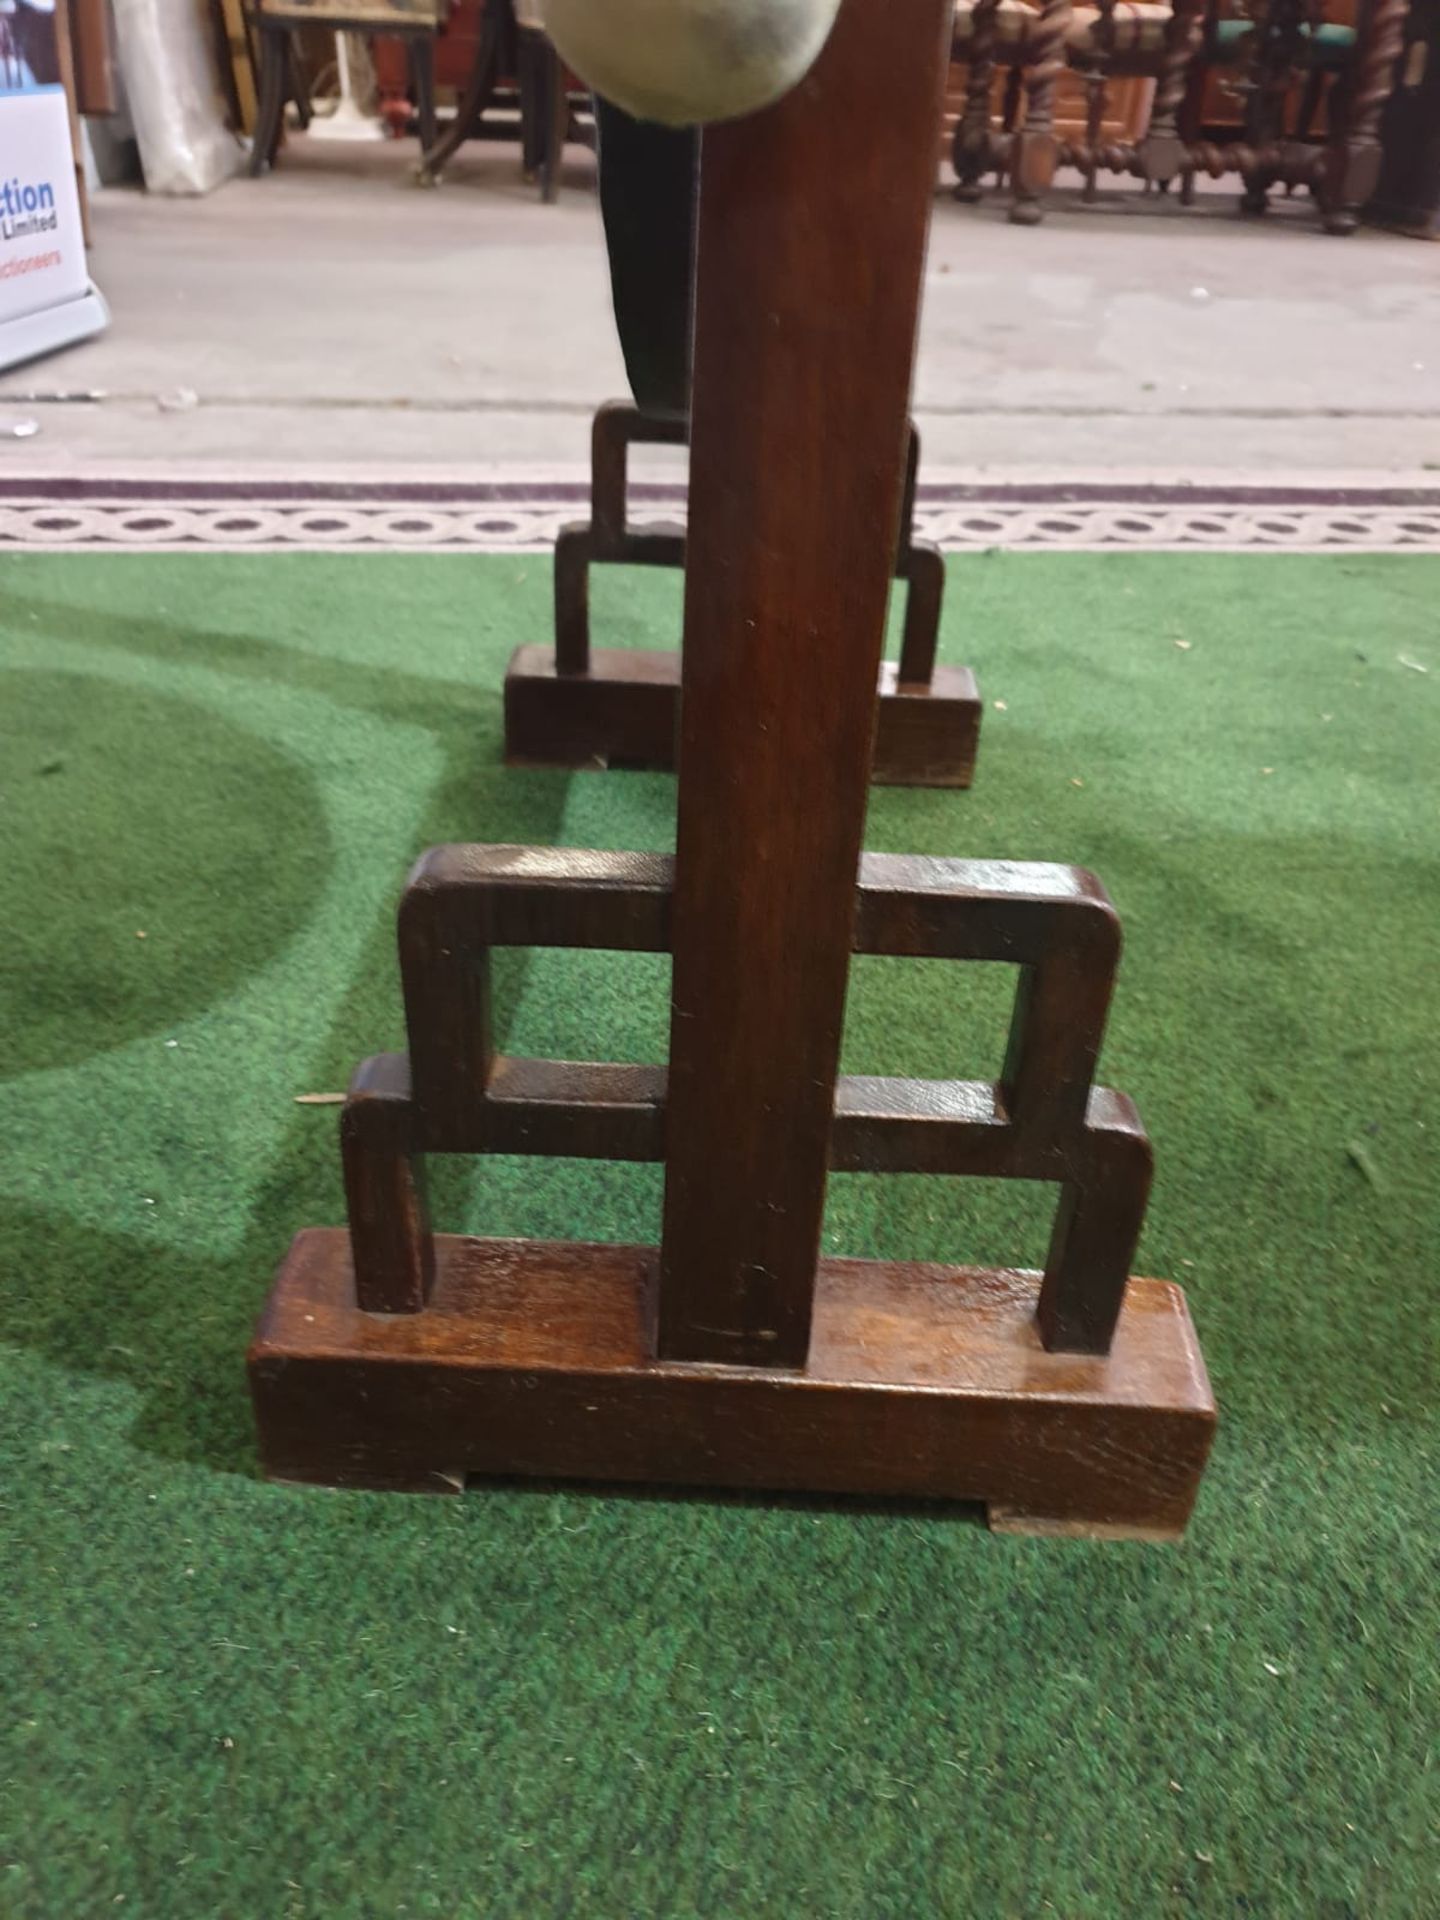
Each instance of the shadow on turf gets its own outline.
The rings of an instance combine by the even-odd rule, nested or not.
[[[0,739],[6,771],[7,831],[0,849],[0,886],[10,930],[0,967],[0,1079],[69,1065],[174,1027],[225,998],[291,941],[324,883],[333,855],[323,807],[310,769],[191,699],[72,672],[19,668],[0,679]],[[177,816],[171,770],[183,765],[195,800]]]
[[[38,1208],[0,1203],[0,1267],[17,1278],[3,1331],[56,1363],[123,1380],[141,1397],[133,1440],[150,1452],[223,1471],[253,1474],[257,1467],[242,1363],[253,1325],[290,1235],[302,1225],[344,1220],[334,1111],[322,1108],[288,1114],[266,1178],[251,1205],[252,1230],[230,1258],[180,1252],[162,1242],[99,1231]],[[7,617],[33,634],[304,690],[335,704],[426,731],[442,753],[443,766],[415,835],[414,854],[439,841],[482,838],[548,845],[559,839],[572,774],[503,768],[499,689],[307,655],[250,634],[196,633],[177,624],[18,596],[7,601]],[[315,1049],[315,1060],[343,1062],[340,1072],[393,1037],[372,1030],[377,981],[395,991],[394,912],[388,904],[370,929],[349,990]],[[132,1010],[105,999],[84,1003],[88,1029],[77,1058],[112,1049],[136,1036]],[[492,980],[495,1031],[503,1037],[523,992],[529,954],[519,949],[496,954]],[[302,866],[305,884],[279,932],[288,941],[303,918],[304,895],[320,878]],[[190,1016],[235,987],[228,976],[180,1009]],[[148,730],[152,763],[164,774],[168,734]],[[246,972],[256,972],[268,957],[246,953]],[[108,681],[100,691],[110,703],[118,690]],[[301,810],[308,821],[319,811],[310,800]],[[10,1012],[23,1025],[26,1009],[18,1003]]]
[[[6,601],[7,618],[22,630],[105,650],[312,694],[335,706],[428,733],[443,758],[443,771],[416,836],[414,853],[445,839],[502,841],[509,832],[544,845],[557,839],[572,776],[568,771],[506,768],[503,761],[502,694],[498,685],[424,677],[395,668],[302,653],[293,647],[252,634],[207,630],[200,634],[159,617],[140,617],[18,596]]]

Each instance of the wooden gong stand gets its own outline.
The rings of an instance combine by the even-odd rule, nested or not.
[[[275,1478],[377,1488],[454,1489],[469,1475],[527,1475],[958,1498],[986,1503],[992,1525],[1169,1537],[1184,1529],[1211,1440],[1215,1410],[1182,1293],[1166,1282],[1126,1280],[1149,1189],[1150,1147],[1127,1099],[1091,1084],[1120,943],[1115,913],[1095,879],[1069,867],[861,855],[885,608],[904,494],[907,405],[934,155],[914,129],[937,123],[950,0],[846,0],[830,42],[806,82],[762,116],[705,132],[700,214],[676,856],[462,845],[431,850],[409,879],[398,918],[409,1052],[362,1065],[341,1116],[350,1229],[301,1232],[280,1271],[249,1356],[263,1461]],[[1047,1179],[1062,1192],[1045,1274],[819,1258],[822,1208],[830,1168]],[[838,1077],[839,1042],[851,952],[1016,962],[1021,980],[1006,1062],[998,1084]],[[487,954],[506,944],[670,952],[674,1014],[668,1069],[519,1059],[495,1053],[489,1028]],[[666,1198],[659,1249],[432,1236],[423,1207],[426,1152],[503,1152],[664,1161]]]
[[[504,692],[506,759],[512,765],[674,769],[680,690],[680,659],[676,654],[650,649],[592,648],[589,618],[589,577],[595,564],[684,568],[685,529],[674,522],[633,526],[628,519],[628,455],[631,445],[685,445],[689,421],[613,401],[598,409],[592,428],[592,519],[563,526],[554,547],[555,639],[554,649],[527,642],[516,649],[507,669]],[[945,575],[941,549],[913,535],[920,438],[912,422],[908,431],[906,470],[895,578],[904,583],[905,609],[899,659],[880,663],[872,776],[876,784],[969,788],[978,751],[982,704],[972,669],[936,662]]]

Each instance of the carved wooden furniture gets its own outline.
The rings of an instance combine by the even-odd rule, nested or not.
[[[699,225],[677,851],[669,856],[486,846],[433,849],[414,870],[400,907],[399,945],[410,1052],[362,1066],[341,1117],[350,1230],[302,1232],[282,1268],[249,1356],[263,1460],[273,1476],[345,1485],[450,1489],[470,1474],[524,1474],[962,1498],[984,1502],[996,1526],[1171,1537],[1186,1524],[1212,1435],[1214,1408],[1182,1295],[1167,1283],[1127,1279],[1149,1182],[1150,1151],[1129,1102],[1091,1084],[1118,952],[1118,922],[1097,881],[1069,867],[861,855],[876,676],[905,484],[906,410],[934,160],[928,136],[939,104],[949,0],[850,0],[805,84],[754,118],[706,129]],[[819,1258],[823,1201],[830,1168],[1052,1180],[1062,1194],[1045,1274]],[[1007,1062],[996,1085],[836,1076],[851,952],[1014,962],[1021,979]],[[659,1248],[471,1240],[432,1235],[424,1214],[422,1164],[428,1152],[555,1154],[664,1162],[665,1195]],[[670,953],[673,1015],[667,1068],[520,1060],[496,1051],[485,980],[488,951],[514,944]]]
[[[292,36],[301,27],[322,26],[339,31],[367,31],[397,38],[406,48],[414,83],[422,148],[436,140],[435,40],[449,0],[251,0],[251,17],[259,48],[259,97],[249,170],[256,177],[274,164],[281,138],[286,101],[295,99],[303,121],[309,116],[294,54]]]
[[[970,97],[956,136],[954,162],[960,181],[957,198],[978,198],[978,178],[985,161],[1011,153],[1015,196],[1011,217],[1022,224],[1036,224],[1042,218],[1044,197],[1059,165],[1078,166],[1086,177],[1086,199],[1094,199],[1099,172],[1106,167],[1131,172],[1166,187],[1184,164],[1176,126],[1190,67],[1201,42],[1204,0],[1179,0],[1175,7],[1124,0],[1101,0],[1097,6],[1049,5],[1041,13],[1009,0],[997,7],[980,0],[975,10]],[[998,31],[1003,47],[1008,13],[1027,16],[1018,72],[1026,82],[1028,106],[1012,146],[988,129],[988,92],[977,55],[989,32]],[[1114,84],[1151,82],[1154,95],[1139,123],[1117,124],[1112,109]],[[1083,124],[1069,128],[1057,125],[1055,98],[1067,71],[1084,85]]]
[[[1062,143],[1086,137],[1093,108],[1087,83],[1061,57],[1072,13],[1071,0],[1044,8],[1038,0],[961,0],[955,19],[951,83],[947,96],[951,159],[957,175],[956,198],[969,202],[981,199],[984,174],[993,171],[999,184],[1016,161],[1011,217],[1021,224],[1036,224]],[[1131,141],[1140,137],[1148,120],[1153,84],[1143,77],[1117,79],[1105,88],[1100,131],[1105,140]],[[1029,129],[1030,144],[1016,148],[1016,129],[1023,116],[1022,135]],[[1047,127],[1051,145],[1038,144]]]
[[[1053,176],[1056,156],[1055,92],[1064,70],[1064,45],[1073,0],[960,0],[954,16],[952,58],[965,64],[967,72],[965,105],[955,130],[951,159],[957,176],[956,197],[969,202],[980,199],[983,176],[990,171],[1009,172],[1012,184],[1011,221],[1034,225],[1042,216],[1042,197]],[[997,68],[1009,69],[1004,104],[997,127],[992,110],[993,80]],[[1016,132],[1023,90],[1023,123]]]
[[[505,751],[512,764],[673,768],[681,677],[680,656],[652,650],[592,649],[589,624],[589,574],[596,563],[684,567],[685,530],[673,524],[632,527],[626,509],[628,450],[632,444],[684,445],[688,434],[685,420],[613,402],[596,413],[592,437],[592,518],[562,528],[555,547],[555,649],[527,643],[515,650],[505,681]],[[905,489],[895,576],[905,583],[906,602],[900,660],[880,665],[873,778],[882,784],[968,787],[974,775],[982,708],[973,671],[935,662],[945,571],[941,550],[912,536],[919,444],[913,423],[909,430]]]
[[[1050,4],[1041,9],[1013,0],[978,0],[957,17],[957,46],[967,45],[971,84],[953,148],[959,198],[975,199],[986,168],[1010,166],[1014,179],[1013,219],[1034,225],[1058,166],[1079,168],[1093,200],[1101,173],[1123,174],[1166,188],[1178,178],[1188,204],[1197,174],[1242,176],[1244,212],[1262,213],[1272,186],[1310,188],[1330,232],[1350,232],[1379,175],[1379,119],[1394,80],[1407,0],[1362,0],[1356,25],[1324,18],[1323,0],[1265,0],[1255,17],[1220,17],[1219,0],[1133,0],[1098,0],[1096,5]],[[1224,71],[1232,91],[1244,101],[1242,124],[1235,139],[1219,139],[1200,123],[1207,75]],[[1153,101],[1145,127],[1117,133],[1111,104],[1115,84],[1153,83]],[[1084,126],[1072,132],[1057,128],[1056,101],[1062,68],[1081,79],[1088,95]],[[1020,105],[1018,86],[1013,84],[999,131],[992,126],[990,92],[994,65],[1009,60],[1025,89],[1025,111],[1011,134]],[[1324,105],[1327,131],[1315,132]]]
[[[1185,155],[1179,138],[1178,121],[1189,70],[1201,46],[1205,0],[1175,0],[1174,6],[1138,0],[1099,0],[1097,5],[1076,7],[1066,36],[1065,51],[1070,67],[1085,79],[1088,108],[1082,139],[1066,143],[1060,158],[1085,173],[1085,199],[1094,200],[1101,170],[1125,171],[1164,189],[1185,170]],[[1114,78],[1149,78],[1156,85],[1147,127],[1139,138],[1129,141],[1106,140],[1103,130],[1106,97]]]
[[[1187,127],[1186,167],[1217,177],[1237,171],[1244,181],[1243,211],[1262,214],[1273,186],[1310,189],[1329,233],[1350,234],[1378,182],[1381,162],[1379,134],[1382,113],[1396,81],[1408,0],[1359,0],[1354,24],[1328,17],[1324,0],[1268,0],[1253,20],[1221,17],[1218,0],[1212,0],[1202,56],[1207,65],[1227,68],[1245,100],[1240,138],[1217,142]],[[1329,126],[1318,139],[1312,129],[1323,97]]]
[[[1183,117],[1188,140],[1222,144],[1243,139],[1262,52],[1272,55],[1271,84],[1289,88],[1279,117],[1304,139],[1327,125],[1323,97],[1344,69],[1354,48],[1356,20],[1363,0],[1329,0],[1309,6],[1304,17],[1288,22],[1279,15],[1270,18],[1247,0],[1207,0],[1202,57],[1191,76]],[[1283,52],[1288,38],[1288,55],[1296,56],[1301,64],[1272,60],[1277,51]]]
[[[1364,212],[1368,222],[1421,239],[1440,239],[1440,0],[1411,0],[1405,26],[1405,47],[1398,69],[1399,78],[1385,109],[1381,127],[1382,169],[1375,193]]]
[[[1096,7],[1076,9],[1066,56],[1092,85],[1096,115],[1084,141],[1064,144],[1060,162],[1082,168],[1090,197],[1101,170],[1168,185],[1178,176],[1187,204],[1198,172],[1217,178],[1237,172],[1243,181],[1242,211],[1261,214],[1272,186],[1310,188],[1329,232],[1350,233],[1379,175],[1378,125],[1398,55],[1405,0],[1374,0],[1361,7],[1357,27],[1323,19],[1322,0],[1268,0],[1254,18],[1220,18],[1218,0],[1181,0],[1171,8],[1104,0]],[[1110,76],[1151,73],[1158,84],[1150,126],[1143,139],[1133,142],[1106,141],[1097,129]],[[1195,122],[1207,71],[1224,70],[1244,105],[1239,138],[1216,140]],[[1322,98],[1328,109],[1328,131],[1317,137],[1315,127]]]
[[[542,201],[551,205],[558,197],[563,148],[573,120],[566,69],[545,32],[542,0],[514,0],[517,33],[516,64],[522,128],[522,168],[527,178],[539,181]]]
[[[591,143],[594,134],[582,113],[589,106],[585,90],[575,88],[543,30],[543,9],[538,0],[482,0],[477,23],[472,0],[463,0],[456,25],[473,29],[473,53],[453,118],[443,134],[424,143],[422,180],[436,184],[455,155],[469,140],[519,140],[525,177],[539,179],[542,199],[551,204],[558,196],[561,154],[568,138]]]
[[[381,32],[372,39],[370,50],[379,100],[379,111],[393,139],[407,138],[417,130],[418,117],[415,80],[406,43]],[[452,93],[458,97],[472,68],[481,30],[482,0],[447,0],[443,23],[435,43],[435,80],[438,100]]]

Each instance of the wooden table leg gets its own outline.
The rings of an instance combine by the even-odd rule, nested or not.
[[[422,148],[421,180],[436,183],[453,156],[478,130],[498,84],[507,31],[511,45],[516,34],[512,0],[486,0],[474,65],[452,122],[443,136]]]
[[[662,1358],[799,1367],[808,1348],[885,613],[904,488],[907,413],[934,155],[912,132],[939,116],[950,14],[947,0],[850,0],[809,79],[764,115],[707,130],[703,140],[692,427],[691,506],[682,682],[668,1152],[658,1344]]]

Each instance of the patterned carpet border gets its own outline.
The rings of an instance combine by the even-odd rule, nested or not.
[[[0,479],[0,551],[447,551],[532,553],[549,549],[561,525],[586,516],[589,488],[585,478],[501,477],[473,481],[53,479]],[[919,487],[915,534],[948,550],[1395,552],[1440,551],[1440,487],[1245,483],[1189,485],[1158,482],[996,482],[931,480]],[[629,489],[633,520],[683,518],[685,488],[679,483],[636,480]]]

